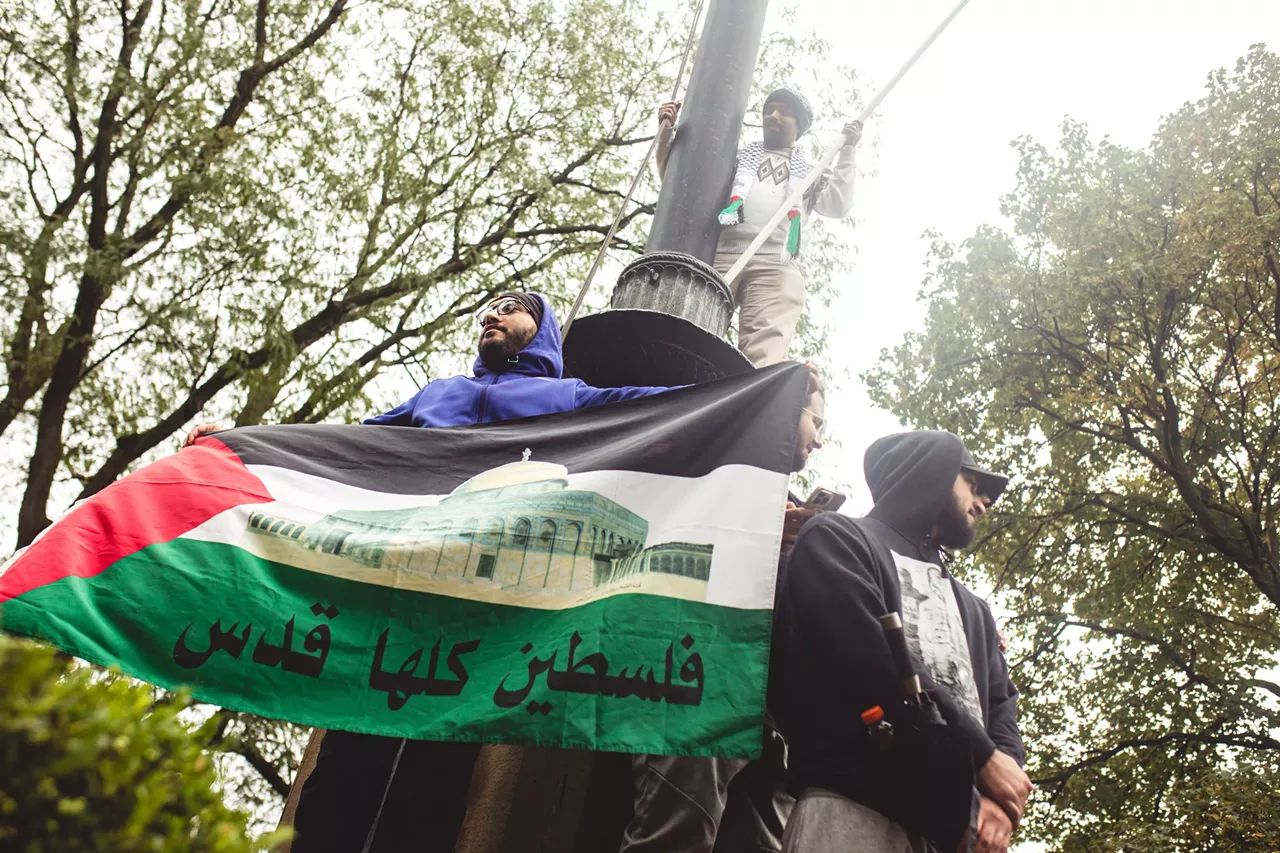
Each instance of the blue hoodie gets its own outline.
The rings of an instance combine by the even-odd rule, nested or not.
[[[365,420],[364,424],[424,427],[443,427],[506,420],[572,410],[648,396],[670,390],[665,387],[594,388],[578,379],[562,379],[563,362],[559,324],[551,305],[541,294],[535,294],[543,303],[543,319],[533,340],[499,371],[494,371],[477,356],[473,366],[473,377],[460,376],[432,381],[405,402],[388,412]]]

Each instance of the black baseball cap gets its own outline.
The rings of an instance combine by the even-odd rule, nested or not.
[[[962,448],[961,471],[973,474],[977,479],[979,493],[987,497],[993,504],[1005,490],[1010,480],[1007,476],[987,470],[979,466],[967,447]]]

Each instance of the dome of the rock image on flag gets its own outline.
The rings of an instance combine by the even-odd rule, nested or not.
[[[249,532],[295,543],[295,547],[382,569],[399,569],[422,577],[445,578],[548,593],[589,590],[652,572],[708,581],[713,547],[709,544],[667,542],[646,549],[648,521],[594,490],[570,489],[567,467],[525,459],[482,472],[461,484],[437,504],[394,510],[340,510],[310,524],[262,510],[249,515]]]

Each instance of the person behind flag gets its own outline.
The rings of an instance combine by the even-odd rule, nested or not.
[[[573,410],[625,400],[635,399],[670,390],[666,387],[643,387],[595,388],[578,379],[563,378],[563,361],[559,322],[548,300],[540,294],[512,291],[493,298],[477,315],[480,332],[471,376],[458,376],[430,381],[406,401],[387,412],[364,420],[363,424],[423,427],[441,427],[497,421]],[[193,428],[182,445],[190,445],[199,435],[221,429],[218,425],[204,424]]]
[[[806,285],[802,264],[804,227],[810,212],[833,218],[845,217],[852,209],[855,168],[854,149],[862,135],[862,123],[853,120],[843,127],[845,142],[830,171],[809,190],[800,206],[793,209],[731,284],[733,298],[739,309],[738,346],[756,368],[784,361],[805,305]],[[763,140],[748,143],[737,151],[729,199],[718,217],[723,226],[714,264],[721,273],[727,272],[796,187],[802,183],[811,165],[798,141],[810,127],[814,116],[807,100],[795,90],[783,86],[767,95],[762,111]],[[664,176],[675,133],[674,126],[681,104],[669,101],[658,108],[659,128],[655,157],[659,175]]]
[[[794,802],[786,788],[786,745],[773,724],[767,720],[761,757],[753,760],[634,754],[632,768],[636,797],[633,817],[625,832],[619,853],[740,853],[768,853],[781,850],[783,831]],[[825,388],[815,368],[810,364],[810,383],[797,434],[791,471],[798,472],[804,469],[812,452],[821,448],[825,424]],[[799,505],[801,500],[792,496],[785,509],[781,557],[795,544],[800,529],[819,512]]]
[[[481,744],[413,741],[332,730],[325,733],[315,767],[303,786],[295,815],[292,853],[356,853],[360,851],[452,851],[466,811],[465,796]],[[647,396],[669,390],[665,387],[595,388],[578,379],[564,379],[559,322],[547,298],[537,293],[507,292],[490,301],[478,315],[480,331],[472,375],[433,380],[399,406],[362,422],[371,426],[442,427],[504,420],[567,411]],[[201,425],[191,431],[183,446],[219,426]],[[440,783],[427,790],[416,784],[426,778]],[[430,803],[431,817],[422,820],[421,808]],[[373,847],[364,846],[375,828]]]
[[[466,794],[480,748],[480,743],[418,741],[330,730],[324,735],[315,767],[301,789],[293,826],[296,834],[290,853],[345,853],[411,850],[426,853],[452,851],[466,814]],[[564,379],[560,327],[552,306],[542,294],[509,291],[491,300],[479,314],[480,333],[472,375],[433,380],[399,406],[362,422],[373,426],[444,427],[505,420],[574,410],[648,396],[673,389],[656,386],[596,388],[578,379]],[[215,424],[196,426],[184,440],[184,447],[203,434],[221,429]],[[809,364],[811,389],[819,381],[816,367]],[[787,511],[792,527],[803,516]],[[422,810],[429,805],[430,815],[424,818]]]
[[[976,816],[977,851],[1003,853],[1020,821],[1033,786],[1023,769],[1025,750],[1016,721],[1017,691],[1010,679],[997,628],[988,606],[948,572],[942,550],[970,546],[978,523],[1006,487],[1007,477],[981,469],[958,437],[947,432],[917,431],[882,437],[867,449],[863,466],[875,505],[866,517],[855,519],[826,512],[804,526],[780,579],[776,615],[774,709],[789,744],[789,787],[799,796],[786,830],[783,849],[789,853],[903,853],[923,849],[925,841],[916,827],[899,824],[938,806],[886,781],[898,770],[884,766],[867,713],[879,705],[887,722],[901,726],[890,710],[902,708],[903,689],[878,617],[900,610],[910,651],[927,693],[936,701],[965,766],[979,769],[955,812]]]

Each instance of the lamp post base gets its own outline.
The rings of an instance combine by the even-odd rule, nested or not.
[[[695,384],[744,372],[752,368],[746,357],[723,339],[735,310],[729,288],[715,268],[691,256],[676,252],[655,252],[641,256],[625,268],[614,291],[610,310],[575,320],[563,344],[566,372],[599,388],[632,385],[656,386]]]

